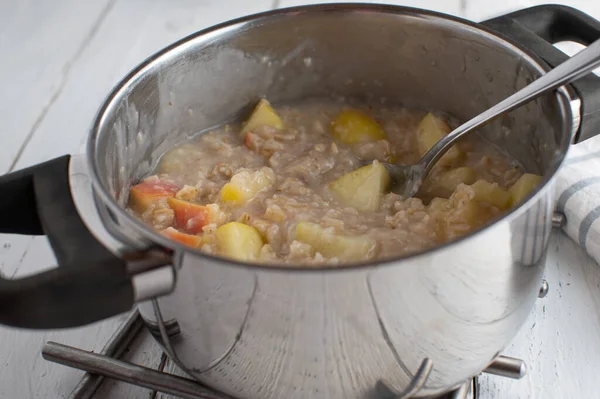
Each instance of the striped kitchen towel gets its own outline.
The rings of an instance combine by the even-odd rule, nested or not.
[[[600,264],[600,135],[573,146],[572,147],[562,168],[557,177],[557,200],[555,210],[565,214],[566,224],[562,227],[566,234],[581,246]]]

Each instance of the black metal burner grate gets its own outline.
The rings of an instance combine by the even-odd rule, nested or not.
[[[73,399],[91,399],[105,377],[110,378],[188,399],[235,399],[227,395],[214,391],[195,380],[177,376],[119,360],[124,351],[138,334],[144,323],[136,309],[114,334],[99,354],[89,352],[54,342],[47,342],[42,351],[42,356],[47,360],[82,370],[87,372],[68,398]],[[394,393],[381,381],[376,388],[378,399],[412,399],[425,382],[432,367],[431,362],[426,358],[405,393]],[[512,378],[521,378],[526,372],[525,364],[521,360],[500,356],[484,372]],[[478,399],[478,380],[476,376],[453,392],[434,399]],[[161,332],[167,335],[167,326],[163,323]]]

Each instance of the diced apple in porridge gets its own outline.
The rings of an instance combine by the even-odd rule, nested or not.
[[[205,205],[201,205],[186,201],[181,200],[174,198],[168,198],[168,204],[174,212],[175,227],[188,233],[195,234],[203,232],[203,227],[214,222],[217,217],[218,208],[215,204]]]
[[[428,206],[430,210],[437,211],[444,211],[449,205],[449,200],[444,198],[434,198],[429,204]]]
[[[177,241],[183,244],[194,248],[199,247],[202,243],[202,237],[197,235],[187,234],[180,232],[172,227],[169,227],[162,231],[161,230],[161,234],[175,241]]]
[[[538,175],[526,173],[521,176],[509,189],[510,199],[510,205],[512,206],[516,205],[524,200],[529,194],[532,190],[538,186],[541,181],[542,177]]]
[[[375,254],[376,247],[376,243],[374,239],[366,235],[349,236],[336,234],[332,228],[324,228],[317,223],[301,222],[296,225],[296,240],[312,246],[314,250],[329,258],[335,257],[342,261],[361,261],[366,260]]]
[[[465,235],[494,220],[512,206],[518,206],[540,182],[539,176],[525,174],[512,158],[480,139],[465,137],[445,154],[413,198],[404,198],[399,187],[393,187],[387,163],[415,164],[421,156],[451,131],[450,121],[441,110],[426,111],[411,109],[374,97],[367,103],[360,104],[343,98],[310,100],[285,104],[275,109],[266,99],[250,103],[245,120],[203,131],[164,154],[152,176],[131,189],[129,210],[145,224],[162,234],[207,254],[256,263],[306,267],[384,260],[416,253]]]
[[[417,134],[417,139],[420,157],[422,156],[438,142],[442,138],[452,130],[446,122],[429,112],[421,121],[419,124]],[[450,164],[458,160],[461,156],[460,150],[456,146],[452,146],[443,156],[438,162],[440,164]]]
[[[470,186],[474,192],[473,200],[480,202],[484,202],[494,206],[502,210],[507,208],[510,200],[510,196],[508,192],[500,187],[497,183],[491,183],[485,180],[479,180]]]
[[[256,128],[262,126],[267,126],[278,129],[282,129],[284,125],[281,119],[266,99],[261,99],[253,111],[253,112],[247,122],[243,125],[241,133],[242,136]]]
[[[331,124],[331,132],[334,138],[346,144],[355,144],[381,140],[386,138],[385,133],[380,124],[368,115],[358,110],[348,110],[340,112]]]
[[[428,206],[431,217],[435,218],[437,222],[437,234],[438,238],[441,242],[455,238],[476,227],[481,223],[482,211],[482,207],[475,199],[471,198],[470,192],[470,188],[466,186],[460,186],[452,195],[449,199],[439,198],[433,199]]]
[[[257,259],[264,242],[258,230],[251,226],[238,222],[230,222],[220,227],[215,231],[219,253],[225,256],[241,261],[249,261]]]
[[[157,179],[146,179],[140,183],[132,187],[131,187],[129,195],[129,207],[135,211],[143,214],[148,208],[162,199],[175,196],[179,188],[173,184]]]
[[[460,167],[444,172],[430,179],[428,179],[424,182],[422,190],[423,192],[436,197],[441,197],[448,198],[460,184],[464,184],[469,185],[475,182],[476,178],[476,173],[472,168],[464,166],[466,167]]]
[[[275,176],[273,172],[270,168],[265,167],[253,172],[243,171],[232,176],[231,180],[222,187],[220,196],[222,202],[234,205],[242,205],[254,198],[260,192],[271,188],[275,181]]]
[[[328,185],[330,189],[338,200],[346,205],[350,206],[362,211],[377,211],[380,207],[381,200],[385,191],[389,184],[390,180],[389,174],[383,165],[376,161],[369,165],[365,166],[348,173],[342,176]]]
[[[482,224],[482,209],[480,204],[474,200],[465,200],[449,204],[449,208],[446,214],[442,219],[441,232],[445,240],[458,237]]]

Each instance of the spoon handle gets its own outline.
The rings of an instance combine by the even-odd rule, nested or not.
[[[424,169],[425,177],[434,165],[455,142],[463,136],[493,120],[497,117],[518,107],[536,98],[541,95],[579,78],[587,74],[600,65],[600,40],[597,40],[586,48],[548,72],[522,89],[470,120],[461,125],[436,143],[421,159],[420,164]]]

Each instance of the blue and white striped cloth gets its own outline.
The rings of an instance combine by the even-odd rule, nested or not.
[[[564,164],[557,177],[557,200],[555,209],[566,216],[566,223],[563,228],[567,235],[585,249],[590,256],[600,263],[600,135],[573,146],[570,151]]]

